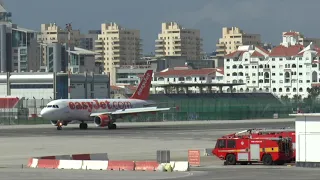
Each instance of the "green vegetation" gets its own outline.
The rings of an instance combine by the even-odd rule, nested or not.
[[[310,89],[308,89],[308,97],[304,98],[300,97],[302,96],[297,94],[292,98],[291,99],[287,96],[281,96],[281,101],[286,105],[284,106],[290,107],[295,111],[298,109],[305,113],[313,113],[320,112],[320,102],[318,98],[320,94],[320,87],[313,87]]]

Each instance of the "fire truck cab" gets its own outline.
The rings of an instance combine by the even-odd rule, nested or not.
[[[243,164],[254,163],[258,163],[262,162],[265,165],[271,165],[275,164],[278,165],[282,165],[286,162],[291,159],[292,155],[292,143],[290,138],[269,138],[265,139],[261,138],[258,139],[254,138],[223,138],[218,139],[215,147],[211,152],[220,159],[225,160],[225,164],[234,165],[238,163]]]

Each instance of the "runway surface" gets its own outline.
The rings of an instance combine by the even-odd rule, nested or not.
[[[191,172],[179,172],[170,173],[148,172],[127,172],[58,170],[22,169],[22,165],[26,165],[28,158],[39,156],[57,155],[83,153],[108,153],[110,159],[121,160],[156,160],[156,150],[167,149],[171,151],[171,160],[187,160],[187,153],[188,149],[201,149],[214,147],[216,138],[226,134],[241,130],[250,128],[273,127],[294,127],[294,120],[283,122],[276,122],[277,120],[254,121],[250,123],[239,121],[235,123],[206,123],[202,122],[196,123],[173,124],[164,126],[160,123],[132,124],[118,123],[118,130],[109,130],[105,128],[97,128],[89,124],[90,129],[86,130],[80,130],[77,125],[69,125],[61,131],[57,131],[55,127],[51,125],[31,126],[0,126],[0,133],[1,152],[0,157],[0,179],[35,179],[47,180],[60,179],[116,179],[120,180],[139,179],[200,179],[257,179],[269,179],[274,177],[278,179],[317,179],[314,175],[319,173],[313,170],[282,166],[283,167],[272,168],[261,166],[233,166],[226,167],[222,166],[222,161],[218,160],[212,156],[206,157],[202,157],[201,168],[193,168]]]

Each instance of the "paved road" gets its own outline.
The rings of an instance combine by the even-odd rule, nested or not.
[[[19,169],[19,163],[25,163],[28,157],[44,155],[96,152],[108,152],[112,159],[123,159],[154,158],[156,149],[170,149],[174,158],[186,157],[187,150],[191,148],[202,148],[213,145],[215,138],[228,133],[243,129],[262,127],[294,127],[294,121],[288,122],[269,123],[267,122],[243,123],[233,123],[223,124],[219,123],[194,125],[196,124],[167,126],[153,125],[154,126],[146,125],[142,126],[138,125],[132,126],[119,123],[117,130],[111,130],[93,127],[87,130],[79,130],[77,125],[71,125],[66,127],[61,131],[57,131],[55,127],[49,125],[39,128],[34,126],[15,128],[0,127],[0,141],[3,154],[0,154],[0,167],[8,167],[6,168],[0,168],[0,179],[10,179],[14,180],[25,179],[39,179],[43,180],[64,179],[75,179],[79,180],[86,179],[112,179],[122,180],[139,179],[143,180],[160,179],[174,179],[189,180],[197,179],[201,180],[222,179],[256,180],[258,176],[260,180],[269,179],[288,179],[292,180],[309,179],[318,179],[319,171],[312,169],[303,169],[292,167],[279,167],[251,166],[222,166],[222,161],[213,161],[199,168],[194,168],[194,171],[185,173],[133,172],[80,171],[62,170]],[[8,164],[12,162],[11,166]]]
[[[2,128],[0,132],[0,137],[15,137],[54,136],[87,136],[85,135],[94,136],[102,136],[104,135],[109,137],[112,136],[131,136],[151,134],[158,137],[164,137],[168,136],[172,137],[175,133],[175,137],[183,135],[185,138],[185,133],[189,132],[193,132],[192,134],[196,136],[197,132],[228,131],[232,131],[246,129],[251,128],[286,127],[294,127],[294,122],[286,122],[270,123],[266,122],[244,123],[240,123],[217,124],[205,124],[177,125],[168,126],[154,125],[143,125],[139,126],[135,125],[133,126],[126,124],[127,125],[118,124],[118,129],[114,130],[110,130],[106,128],[94,127],[94,124],[89,124],[89,128],[86,130],[80,130],[76,124],[71,124],[62,128],[64,129],[60,131],[56,130],[56,127],[51,125],[41,126],[41,128],[35,128],[31,125],[27,127],[15,129],[16,128],[7,128],[9,129]],[[202,137],[201,133],[198,134]],[[181,134],[178,133],[185,132]]]

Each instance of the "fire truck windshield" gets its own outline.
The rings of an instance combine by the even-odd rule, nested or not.
[[[226,146],[226,140],[224,139],[219,139],[216,144],[215,148],[225,148]]]

